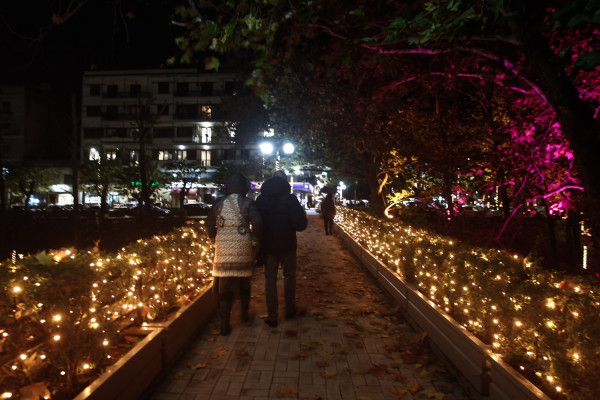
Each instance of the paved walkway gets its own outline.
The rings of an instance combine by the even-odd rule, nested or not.
[[[325,236],[320,216],[309,213],[309,227],[298,235],[297,306],[307,308],[306,316],[291,320],[284,320],[283,294],[281,272],[278,284],[280,303],[280,322],[278,328],[270,328],[261,319],[266,316],[263,270],[257,270],[253,281],[251,310],[257,318],[247,325],[239,321],[239,303],[233,304],[232,333],[226,337],[219,336],[219,319],[217,314],[153,393],[151,400],[223,400],[234,399],[261,400],[286,398],[342,400],[417,399],[464,400],[468,398],[443,365],[428,348],[424,335],[416,332],[403,320],[395,306],[366,271],[341,244],[337,236]]]

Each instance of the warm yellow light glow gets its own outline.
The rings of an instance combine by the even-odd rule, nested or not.
[[[14,286],[16,287],[13,287],[13,292],[16,293],[20,293],[22,290],[22,288],[18,286]]]
[[[61,321],[62,317],[60,314],[57,314],[53,316],[53,321],[57,322]]]
[[[61,338],[61,336],[59,335],[54,335],[53,338],[54,341],[59,341]]]

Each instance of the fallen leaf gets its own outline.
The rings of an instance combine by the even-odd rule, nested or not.
[[[316,364],[318,367],[323,368],[327,367],[329,364],[329,362],[327,361],[317,361]]]
[[[316,354],[320,357],[328,359],[332,359],[335,358],[335,354],[331,352],[324,351],[320,350],[322,351],[317,351]]]
[[[420,390],[419,395],[423,395],[428,396],[425,398],[430,399],[443,400],[445,396],[445,394],[437,391],[433,389],[425,389],[421,391]]]
[[[368,371],[368,373],[374,376],[381,377],[385,376],[388,372],[388,365],[384,364],[378,364],[371,367]]]
[[[301,358],[305,358],[309,356],[309,353],[300,351],[298,351],[297,350],[296,355]]]
[[[31,400],[36,400],[40,398],[44,399],[51,398],[51,394],[48,388],[48,382],[38,382],[25,386],[21,387],[19,390],[22,399]]]
[[[422,387],[419,383],[415,381],[407,387],[409,391],[413,392],[414,393],[419,392],[423,389]]]
[[[331,378],[337,376],[337,372],[335,371],[324,371],[320,374],[325,378]]]
[[[233,357],[236,359],[251,359],[251,357],[249,353],[244,348],[240,348],[235,351]]]
[[[394,398],[400,399],[406,395],[409,391],[407,388],[398,386],[394,386],[389,389],[391,394]]]
[[[229,351],[226,349],[222,347],[218,347],[218,348],[212,350],[211,353],[215,356],[217,357],[228,354]]]
[[[179,378],[185,375],[184,374],[182,371],[179,371],[171,375],[171,378]]]
[[[288,385],[284,385],[277,388],[277,394],[285,396],[297,397],[299,393],[299,390],[292,384]]]

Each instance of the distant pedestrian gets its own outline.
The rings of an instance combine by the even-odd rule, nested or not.
[[[333,195],[330,193],[328,193],[322,202],[321,207],[321,212],[324,222],[325,231],[326,235],[332,235],[333,222],[336,212],[335,201]]]
[[[291,193],[291,188],[284,171],[276,171],[271,178],[264,182],[261,189],[261,195],[256,199],[256,204],[263,218],[264,224],[263,242],[265,258],[265,292],[268,315],[265,321],[270,327],[276,327],[278,323],[277,276],[279,265],[282,265],[284,281],[285,313],[286,318],[293,318],[302,313],[296,308],[295,297],[297,260],[296,255],[297,243],[296,232],[305,230],[307,223],[307,216],[296,196]]]
[[[230,323],[230,315],[234,294],[238,293],[241,299],[242,313],[242,318],[245,322],[250,320],[249,310],[251,283],[251,278],[253,273],[254,255],[253,246],[257,245],[262,233],[262,218],[256,207],[254,200],[246,197],[250,187],[248,180],[242,174],[233,174],[227,180],[225,189],[226,195],[217,199],[210,210],[206,222],[209,237],[215,240],[215,251],[212,274],[215,279],[214,286],[219,296],[219,308],[221,320],[221,335],[227,335],[231,332]]]

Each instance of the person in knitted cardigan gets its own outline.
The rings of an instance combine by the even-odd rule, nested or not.
[[[242,311],[242,318],[245,322],[250,320],[249,311],[251,280],[254,262],[254,250],[260,239],[262,232],[262,218],[255,206],[254,200],[246,196],[250,187],[249,181],[242,174],[233,174],[227,180],[225,188],[225,196],[218,198],[211,207],[206,222],[208,236],[215,241],[215,253],[213,263],[212,274],[215,280],[214,287],[219,293],[219,306],[221,321],[221,335],[227,335],[231,332],[230,321],[230,315],[234,294],[238,293],[241,299]]]

